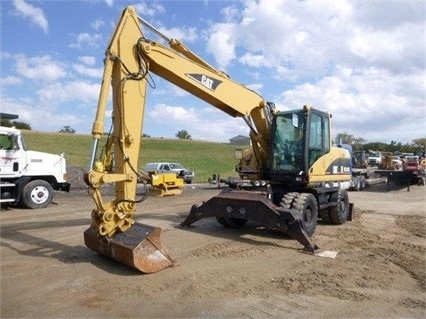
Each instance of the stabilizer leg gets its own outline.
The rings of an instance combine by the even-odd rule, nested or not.
[[[190,213],[180,225],[182,227],[189,227],[198,220],[209,217],[225,217],[250,220],[257,222],[269,228],[275,229],[291,237],[296,240],[304,246],[305,251],[315,253],[319,250],[318,246],[314,244],[303,228],[300,214],[296,210],[290,209],[285,209],[277,206],[267,199],[263,194],[249,191],[225,191],[200,205],[192,206]]]

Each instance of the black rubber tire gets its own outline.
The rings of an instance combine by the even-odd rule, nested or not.
[[[365,189],[366,187],[366,177],[363,175],[361,175],[360,178],[360,189],[361,191]]]
[[[356,191],[360,191],[361,189],[361,178],[360,176],[356,176],[355,179],[354,185],[355,184],[353,189]]]
[[[295,199],[294,204],[294,208],[300,212],[302,216],[302,223],[305,231],[310,238],[314,233],[317,225],[318,217],[318,205],[315,196],[309,193],[302,193]]]
[[[305,231],[310,238],[313,235],[315,231],[318,219],[318,205],[315,196],[309,193],[300,193],[292,192],[284,195],[281,202],[280,206],[287,209],[295,209],[301,214],[302,218],[302,224]]]
[[[323,209],[320,209],[319,212],[319,218],[325,223],[331,224],[332,222],[329,216],[329,209],[327,208]]]
[[[286,209],[289,209],[293,208],[294,200],[301,194],[297,192],[292,192],[284,194],[280,204],[280,206]]]
[[[216,217],[217,221],[222,225],[225,227],[230,228],[240,228],[244,226],[247,222],[247,220],[246,219],[242,219],[226,217]]]
[[[52,186],[47,182],[43,180],[33,180],[24,186],[21,202],[23,206],[29,208],[34,209],[38,209],[47,207],[51,203],[54,194]]]
[[[336,225],[340,225],[346,222],[348,218],[349,212],[349,198],[346,190],[341,189],[337,192],[333,193],[330,197],[330,201],[337,202],[338,202],[338,204],[329,208],[329,217],[332,223]]]

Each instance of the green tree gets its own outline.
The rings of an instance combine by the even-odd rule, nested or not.
[[[31,130],[31,127],[28,123],[20,121],[11,121],[8,119],[1,119],[0,121],[0,125],[6,127],[14,127],[18,129],[29,130]]]
[[[69,133],[73,134],[77,131],[69,126],[65,126],[58,132],[63,133]]]
[[[412,140],[413,144],[413,146],[416,150],[417,153],[422,154],[425,152],[426,152],[426,137],[422,137],[424,138],[420,138],[414,139]]]
[[[336,144],[338,144],[340,143],[352,145],[354,151],[363,149],[363,144],[367,141],[363,138],[355,137],[351,134],[344,132],[342,133],[338,133],[336,137]]]
[[[191,135],[186,131],[188,130],[181,130],[177,132],[175,136],[180,139],[186,139],[190,140],[192,139]]]

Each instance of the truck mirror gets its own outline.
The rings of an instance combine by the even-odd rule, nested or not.
[[[243,157],[243,150],[241,149],[235,149],[234,151],[234,155],[236,160],[241,160]]]

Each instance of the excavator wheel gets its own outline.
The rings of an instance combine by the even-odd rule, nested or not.
[[[225,227],[230,228],[240,228],[246,224],[247,220],[243,219],[234,218],[226,217],[216,217],[217,221],[222,225]]]
[[[337,192],[333,193],[330,197],[330,201],[337,202],[339,203],[335,206],[329,208],[329,218],[332,223],[336,225],[344,224],[347,220],[349,215],[349,200],[348,195],[346,190],[341,189]]]
[[[306,234],[310,237],[314,234],[316,227],[318,219],[318,205],[315,196],[309,193],[303,193],[291,192],[284,195],[281,202],[280,206],[287,209],[294,209],[301,213],[302,219],[302,224]]]
[[[331,224],[332,222],[330,218],[329,212],[329,208],[323,208],[325,209],[320,209],[319,212],[319,216],[324,223]]]

